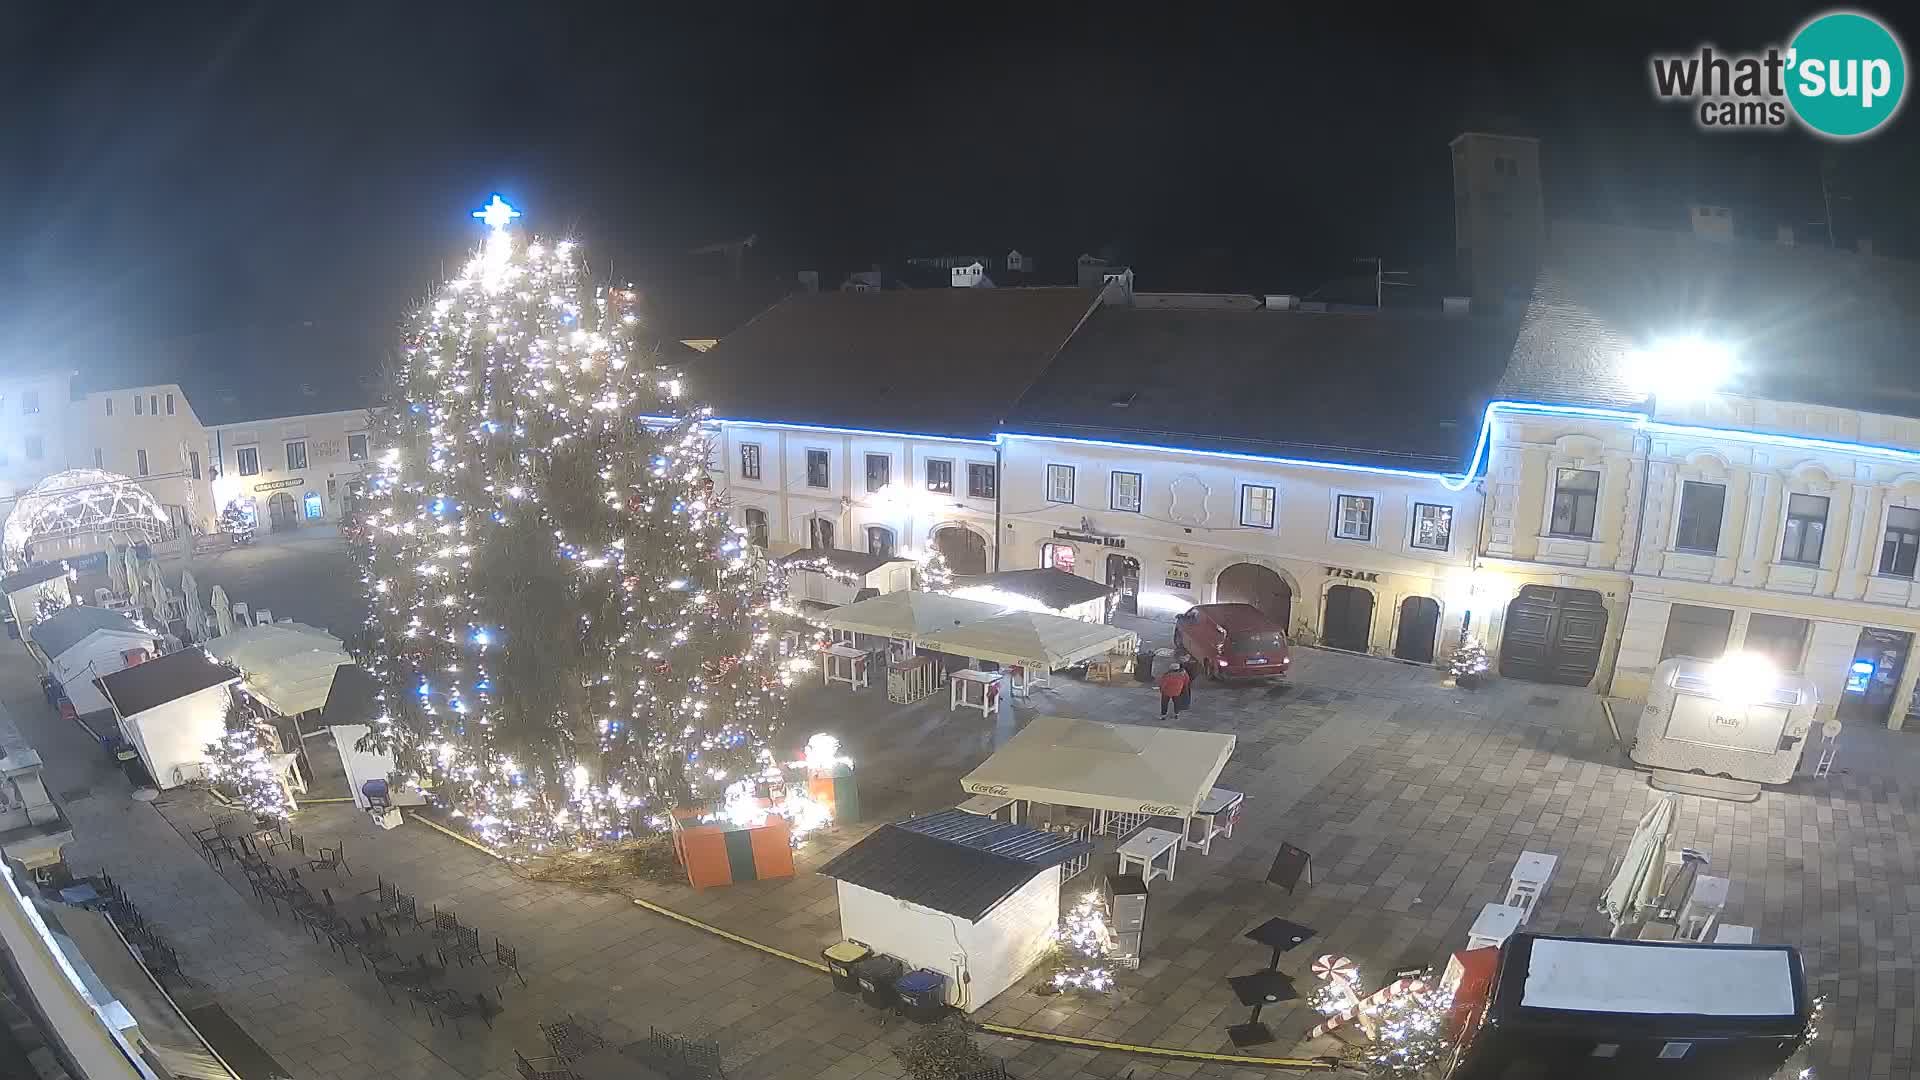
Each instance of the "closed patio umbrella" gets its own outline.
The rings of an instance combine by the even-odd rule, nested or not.
[[[139,558],[134,547],[131,543],[125,548],[123,565],[124,573],[124,591],[129,603],[137,603],[139,594],[142,588],[142,580],[139,570]]]
[[[184,612],[190,635],[196,640],[205,637],[205,613],[198,592],[197,582],[190,570],[183,570],[181,580],[181,588],[183,600]]]
[[[234,625],[232,607],[223,586],[216,585],[211,589],[210,600],[215,629],[218,635],[225,636],[234,632]]]
[[[1599,907],[1611,920],[1613,934],[1617,935],[1623,925],[1636,920],[1661,894],[1667,850],[1671,844],[1677,801],[1677,795],[1668,794],[1650,807],[1637,826],[1616,874],[1603,893]]]

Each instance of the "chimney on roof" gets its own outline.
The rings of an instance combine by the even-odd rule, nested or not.
[[[1510,295],[1522,302],[1531,291],[1546,232],[1538,139],[1485,132],[1466,132],[1449,143],[1452,161],[1457,272],[1483,310],[1497,309]]]
[[[1696,237],[1720,243],[1730,243],[1733,238],[1733,213],[1729,207],[1695,204],[1690,207],[1690,219],[1693,233]]]
[[[1131,306],[1133,302],[1134,288],[1134,276],[1131,268],[1121,268],[1117,270],[1104,274],[1101,298],[1104,303],[1125,306]]]
[[[1794,247],[1796,242],[1794,229],[1792,225],[1782,224],[1776,227],[1776,238],[1779,245],[1785,247]]]

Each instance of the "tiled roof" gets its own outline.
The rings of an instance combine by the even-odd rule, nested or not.
[[[1717,243],[1683,232],[1555,223],[1510,365],[1499,386],[1502,397],[1608,407],[1638,407],[1645,398],[1623,378],[1623,362],[1633,351],[1668,337],[1700,336],[1732,347],[1737,373],[1727,389],[1739,395],[1920,417],[1920,324],[1920,265],[1815,247],[1789,247],[1743,239]]]
[[[1477,440],[1481,417],[1512,351],[1515,324],[1508,319],[1428,313],[1333,313],[1244,310],[1149,309],[1103,305],[1011,411],[1007,427],[1019,433],[1278,456],[1358,465],[1454,472],[1464,468]]]
[[[133,716],[206,688],[241,679],[242,673],[236,669],[214,661],[200,648],[188,648],[96,679],[122,716]]]
[[[790,296],[723,339],[716,347],[684,368],[695,397],[710,404],[718,417],[971,438],[990,438],[1008,408],[1073,332],[1094,299],[1079,289],[950,289],[807,293]]]
[[[970,921],[977,921],[1043,870],[1059,864],[1088,849],[1084,843],[1021,826],[1007,825],[957,809],[919,819],[884,825],[821,867],[821,874]]]

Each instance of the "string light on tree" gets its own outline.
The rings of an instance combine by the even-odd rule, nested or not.
[[[615,841],[662,825],[675,804],[715,802],[778,771],[771,746],[795,671],[779,660],[770,620],[776,579],[757,574],[747,541],[731,523],[706,474],[708,414],[652,370],[631,290],[594,286],[575,244],[523,240],[512,227],[520,212],[496,195],[472,216],[488,229],[481,250],[413,317],[393,408],[382,415],[384,453],[350,531],[369,605],[363,662],[378,684],[381,713],[365,739],[423,777],[438,801],[485,840],[538,852]]]
[[[1105,962],[1113,946],[1104,900],[1096,889],[1086,893],[1062,919],[1054,934],[1068,955],[1068,961],[1052,976],[1055,989],[1075,989],[1105,992],[1113,988],[1114,980],[1111,971]]]
[[[220,739],[206,746],[208,779],[229,790],[237,802],[257,819],[285,821],[296,809],[274,762],[272,737],[229,696],[225,721],[225,730]]]

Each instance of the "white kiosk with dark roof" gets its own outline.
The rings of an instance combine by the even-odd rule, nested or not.
[[[123,736],[139,753],[156,785],[165,790],[200,777],[207,756],[206,747],[223,735],[233,685],[241,680],[242,672],[214,660],[202,650],[194,647],[108,675],[97,681],[112,705]]]

